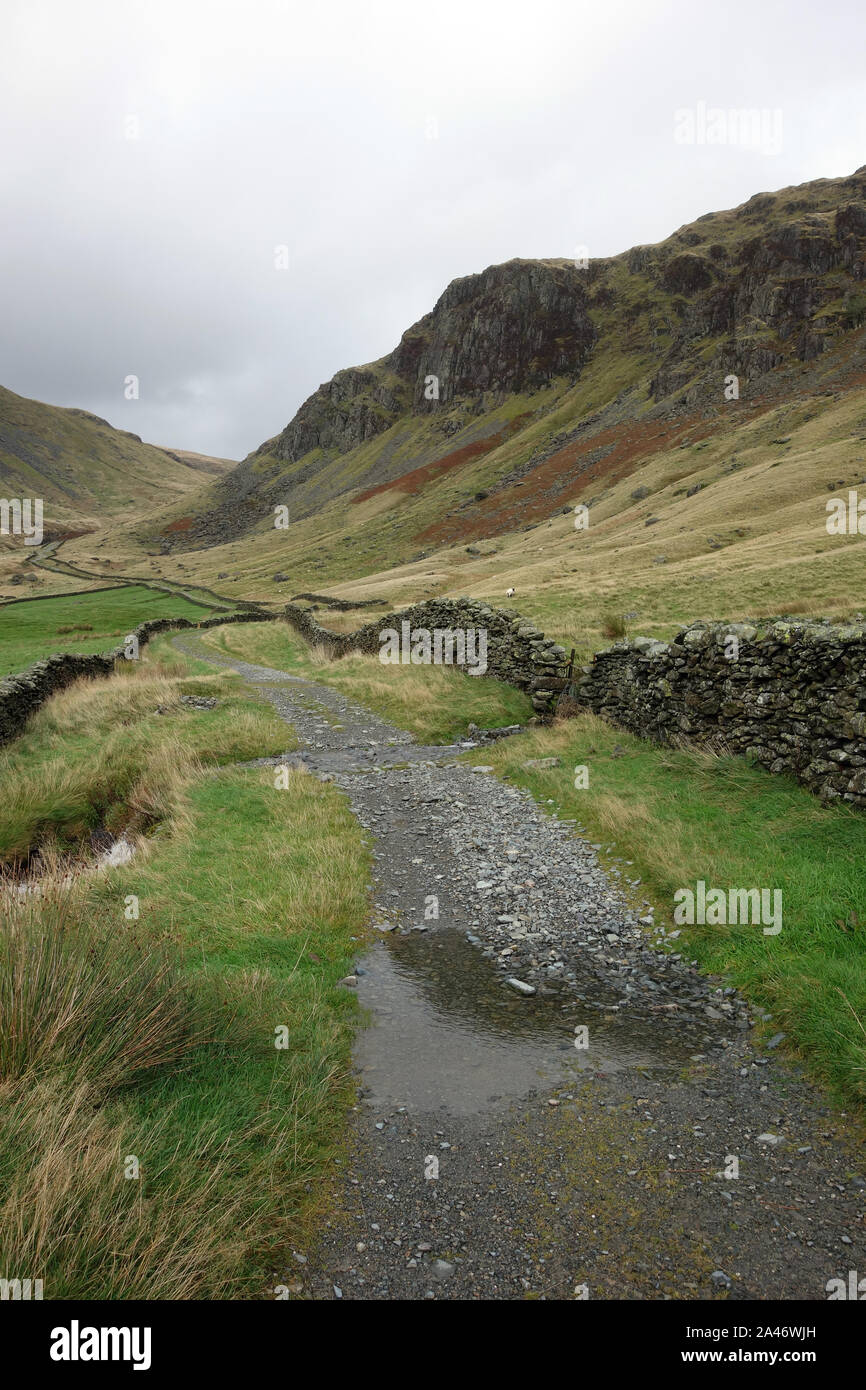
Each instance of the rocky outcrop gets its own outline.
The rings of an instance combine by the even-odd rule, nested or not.
[[[339,372],[329,382],[322,385],[304,404],[284,431],[265,447],[278,458],[295,461],[316,448],[331,453],[342,453],[386,430],[409,404],[410,397],[404,382],[387,382],[372,368],[351,368]]]
[[[486,674],[527,691],[539,716],[549,714],[557,697],[549,685],[561,673],[566,655],[564,649],[547,638],[529,621],[508,610],[499,609],[469,598],[432,600],[384,615],[352,633],[336,635],[320,625],[308,610],[289,604],[284,611],[285,620],[312,645],[322,647],[331,657],[338,658],[354,651],[377,655],[383,648],[383,633],[392,629],[402,633],[402,625],[407,622],[412,630],[449,631],[483,630],[486,635]]]
[[[257,450],[294,463],[315,448],[341,454],[390,427],[401,412],[425,413],[463,396],[476,397],[487,391],[515,392],[540,385],[557,375],[578,372],[595,341],[596,332],[586,309],[585,280],[571,262],[514,260],[451,282],[431,312],[405,332],[395,351],[372,366],[341,371],[309,397],[283,432]],[[428,381],[435,376],[438,394],[431,396]]]
[[[762,627],[744,623],[696,623],[681,631],[669,644],[642,637],[599,651],[575,682],[576,701],[617,726],[660,742],[721,740],[730,752],[749,756],[774,773],[791,774],[827,802],[840,801],[866,808],[866,626],[781,620]]]
[[[657,401],[689,384],[685,399],[690,403],[701,398],[707,376],[718,378],[720,372],[733,372],[752,382],[782,365],[789,356],[804,363],[824,353],[838,333],[860,326],[860,289],[866,273],[866,168],[837,183],[837,206],[813,210],[809,198],[785,199],[792,189],[751,199],[732,215],[738,222],[765,224],[725,244],[713,243],[699,251],[677,252],[673,241],[629,253],[628,268],[648,274],[675,299],[675,335],[650,385]],[[725,335],[728,340],[705,368],[693,355],[696,340]],[[815,205],[820,207],[833,184],[820,180],[802,190],[814,190]],[[678,238],[693,246],[696,233],[679,233]],[[798,214],[785,220],[785,212]]]
[[[487,391],[517,392],[540,385],[559,375],[578,374],[594,343],[597,334],[586,308],[586,277],[570,262],[513,260],[450,283],[431,313],[404,334],[399,346],[384,362],[389,368],[412,385],[412,409],[418,414],[463,396],[476,397]],[[434,375],[438,383],[439,399],[428,399],[426,381]]]

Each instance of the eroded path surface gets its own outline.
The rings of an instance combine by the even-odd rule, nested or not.
[[[844,1124],[773,1049],[755,1049],[745,1004],[663,944],[625,863],[618,879],[600,867],[595,848],[520,791],[455,760],[464,747],[427,748],[325,686],[220,656],[187,632],[173,639],[182,651],[237,670],[295,727],[303,748],[286,759],[339,786],[374,839],[376,943],[359,958],[355,986],[372,1019],[355,1044],[360,1091],[345,1161],[333,1178],[333,1205],[315,1250],[297,1251],[293,1268],[277,1272],[299,1297],[388,1299],[547,1298],[827,1298],[826,1281],[866,1267],[863,1171]]]

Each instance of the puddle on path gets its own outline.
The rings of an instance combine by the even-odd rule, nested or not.
[[[599,984],[589,976],[571,993],[522,997],[505,986],[502,971],[458,930],[441,926],[426,932],[395,933],[377,942],[361,959],[357,987],[359,1002],[370,1014],[369,1026],[358,1033],[354,1053],[365,1101],[377,1109],[397,1108],[469,1114],[503,1105],[529,1092],[627,1068],[653,1070],[679,1067],[700,1048],[705,1026],[684,1025],[663,1013],[648,1018],[608,1007],[621,998],[599,999]],[[453,760],[461,746],[421,747],[402,732],[332,691],[298,679],[267,696],[300,736],[301,749],[278,760],[332,776],[362,770],[369,776],[349,795],[356,813],[373,811],[380,896],[394,895],[403,909],[424,904],[430,867],[413,876],[410,867],[432,856],[439,868],[449,867],[449,851],[441,843],[441,826],[418,819],[419,806],[407,807],[406,786],[390,787],[385,769]],[[282,674],[236,661],[233,666],[257,685]],[[412,830],[430,830],[436,840],[412,845],[420,857],[405,861]],[[589,1028],[589,1049],[575,1048],[575,1026]],[[451,909],[459,918],[463,911],[456,902]]]
[[[456,1114],[470,1114],[516,1098],[532,1090],[578,1080],[581,1073],[603,1074],[626,1067],[654,1069],[681,1065],[695,1049],[695,1038],[678,1037],[671,1023],[616,1014],[559,996],[520,997],[503,986],[502,973],[457,931],[440,929],[379,941],[362,959],[357,989],[360,1004],[374,1015],[368,1027],[359,1033],[354,1052],[368,1103],[378,1107],[405,1105],[413,1111],[446,1110]],[[574,1047],[574,1028],[579,1023],[589,1027],[589,1049],[579,1050]]]

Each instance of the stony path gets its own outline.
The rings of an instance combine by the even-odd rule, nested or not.
[[[355,986],[373,1021],[356,1042],[359,1094],[345,1160],[333,1176],[333,1205],[316,1250],[296,1252],[294,1268],[275,1272],[301,1298],[423,1299],[522,1298],[825,1299],[827,1281],[866,1267],[864,1236],[866,1182],[845,1124],[773,1049],[755,1050],[746,1005],[731,991],[699,975],[654,922],[627,863],[608,873],[575,827],[548,814],[525,793],[455,760],[462,748],[428,749],[325,686],[219,656],[189,633],[174,638],[179,649],[240,671],[298,732],[303,750],[292,759],[340,788],[374,838],[376,944],[359,960]]]

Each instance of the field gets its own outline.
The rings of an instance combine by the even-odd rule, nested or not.
[[[209,616],[213,611],[175,594],[169,594],[141,584],[121,588],[13,603],[0,608],[0,675],[21,671],[35,661],[57,652],[95,653],[117,646],[132,629],[146,620],[171,617],[184,617],[192,621]]]

